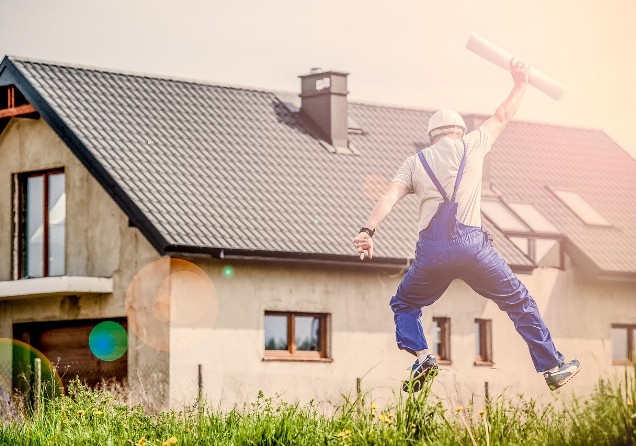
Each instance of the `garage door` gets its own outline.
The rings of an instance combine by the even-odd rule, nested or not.
[[[43,322],[20,324],[14,324],[14,338],[23,341],[41,352],[56,367],[65,389],[70,381],[77,377],[83,382],[91,387],[99,384],[102,380],[122,382],[127,378],[127,353],[117,360],[102,360],[95,356],[89,346],[89,337],[94,327],[105,320],[92,320]],[[19,374],[32,369],[31,359],[23,358],[14,358],[14,377]],[[126,330],[127,326],[125,318],[107,319],[117,323]]]

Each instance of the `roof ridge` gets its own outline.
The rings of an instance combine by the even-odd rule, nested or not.
[[[85,71],[89,71],[134,77],[198,85],[232,89],[237,90],[252,91],[272,94],[272,91],[264,88],[253,87],[236,84],[220,82],[215,82],[199,79],[181,77],[174,75],[164,75],[153,73],[145,73],[132,70],[118,69],[113,69],[81,64],[56,62],[40,59],[28,58],[6,55],[12,62],[36,64]]]
[[[268,88],[262,88],[222,82],[188,78],[171,75],[162,75],[154,73],[146,73],[120,69],[112,69],[88,65],[56,62],[41,59],[29,58],[7,55],[12,62],[18,62],[40,64],[64,68],[122,75],[127,76],[190,84],[264,93],[276,95],[281,94],[297,95],[300,93]],[[515,119],[510,123],[537,125],[563,129],[599,132],[605,135],[616,145],[628,152],[602,129],[597,127],[591,127],[541,121],[535,120]],[[428,108],[398,104],[385,103],[381,101],[365,100],[350,100],[348,104],[387,108],[395,110],[434,113],[437,109]],[[487,118],[490,113],[468,112],[458,112],[463,116],[472,116],[480,118]]]

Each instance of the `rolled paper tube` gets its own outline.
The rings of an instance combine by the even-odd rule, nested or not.
[[[465,47],[474,53],[496,65],[504,69],[509,71],[510,67],[510,61],[514,56],[481,36],[476,33],[472,33]],[[528,72],[528,80],[530,84],[555,100],[559,100],[566,89],[564,85],[537,69],[531,67]]]

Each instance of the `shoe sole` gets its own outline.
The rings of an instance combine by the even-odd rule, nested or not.
[[[431,375],[439,369],[437,365],[429,368],[422,373],[416,376],[412,377],[410,381],[405,382],[402,387],[402,391],[409,393],[409,391],[415,392],[419,392],[421,390],[424,383],[427,379]]]
[[[551,390],[556,390],[568,383],[571,379],[579,373],[581,367],[580,366],[571,374],[558,383],[555,388],[551,388]]]

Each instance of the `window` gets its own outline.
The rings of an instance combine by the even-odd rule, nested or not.
[[[589,225],[606,226],[611,226],[611,223],[606,219],[595,209],[576,191],[567,190],[551,189],[554,194],[575,214],[585,223]]]
[[[328,315],[320,314],[289,312],[265,312],[264,329],[265,359],[284,360],[320,360],[328,358],[327,345]]]
[[[19,240],[20,245],[21,261],[19,269],[19,276],[25,278],[56,276],[64,275],[65,269],[65,219],[66,213],[65,176],[62,170],[49,172],[31,173],[20,177],[20,204],[21,214]]]
[[[636,325],[613,324],[611,327],[612,351],[612,362],[616,365],[628,365],[634,363],[635,357],[635,351],[636,347],[634,343],[635,339]]]
[[[508,204],[511,209],[535,232],[559,234],[559,230],[537,209],[532,204],[526,203],[517,203],[509,202]]]
[[[446,317],[433,317],[432,323],[433,335],[433,341],[431,347],[431,349],[439,363],[451,363],[450,350],[450,318]]]
[[[561,268],[563,267],[563,257],[561,247],[562,237],[557,228],[537,209],[531,203],[507,202],[500,200],[487,199],[482,202],[482,210],[485,216],[507,235],[510,241],[531,260],[540,265]]]
[[[501,202],[492,200],[483,200],[481,204],[481,209],[484,214],[503,231],[530,232],[530,228]]]
[[[475,319],[475,355],[476,353],[475,365],[493,365],[492,346],[492,328],[491,320],[481,319]]]

